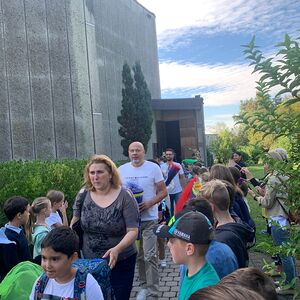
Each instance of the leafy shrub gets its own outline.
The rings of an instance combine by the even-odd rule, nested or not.
[[[72,206],[76,195],[83,183],[83,171],[86,164],[86,160],[73,160],[51,161],[37,161],[12,161],[0,163],[0,205],[1,209],[0,214],[0,223],[2,224],[6,222],[6,218],[3,213],[3,203],[10,197],[16,195],[24,196],[26,198],[31,202],[37,197],[46,195],[47,191],[53,189],[64,191],[65,197],[68,201],[69,205],[68,214],[72,214]]]

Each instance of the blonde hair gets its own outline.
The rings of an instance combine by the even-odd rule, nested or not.
[[[48,207],[49,204],[51,208],[51,201],[46,197],[37,197],[32,203],[30,207],[30,216],[29,221],[26,227],[26,234],[29,241],[30,242],[32,242],[32,238],[31,234],[33,225],[34,224],[36,220],[36,216],[44,209]]]
[[[215,179],[212,180],[204,184],[200,189],[200,194],[210,202],[217,206],[218,210],[224,211],[228,210],[230,205],[230,197],[227,189],[225,183],[224,184],[221,180]]]
[[[210,175],[209,172],[205,172],[199,175],[199,176],[203,181],[204,182],[208,182],[209,180]]]
[[[94,190],[94,188],[91,182],[89,175],[89,169],[92,164],[99,164],[101,163],[105,165],[107,170],[110,174],[112,178],[111,179],[111,183],[114,188],[119,188],[121,185],[121,180],[119,172],[115,164],[114,163],[108,156],[104,155],[93,155],[88,162],[84,170],[84,183],[85,187],[89,190]]]

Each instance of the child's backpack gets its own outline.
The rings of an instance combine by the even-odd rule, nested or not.
[[[91,274],[93,276],[100,286],[105,300],[114,300],[115,298],[113,292],[113,290],[111,286],[110,279],[111,270],[108,265],[107,260],[103,259],[97,259],[80,259],[76,260],[73,264],[73,266],[83,272],[87,272]]]
[[[78,269],[75,276],[74,287],[74,291],[73,298],[64,298],[62,299],[75,300],[86,299],[86,280],[88,272],[79,270]],[[49,277],[45,274],[47,273],[43,273],[42,275],[36,283],[35,288],[35,295],[34,299],[37,300],[45,299],[60,300],[63,298],[61,297],[55,296],[47,294],[43,294],[49,280]]]
[[[20,300],[29,299],[30,294],[35,281],[43,273],[43,269],[40,266],[28,261],[26,261],[18,264],[7,274],[3,280],[0,285],[0,300]]]
[[[105,300],[114,300],[115,298],[113,294],[110,282],[110,273],[111,271],[108,265],[106,260],[102,259],[78,259],[73,265],[74,268],[78,269],[75,276],[74,287],[74,294],[72,299],[76,299],[77,300],[81,299],[85,299],[86,295],[86,282],[87,274],[89,273],[93,276],[100,286]],[[44,273],[37,282],[35,287],[36,297],[35,299],[39,300],[45,297],[43,293],[45,289],[49,279],[45,273]],[[48,298],[51,295],[47,295]]]

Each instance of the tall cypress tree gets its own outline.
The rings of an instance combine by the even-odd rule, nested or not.
[[[122,104],[121,115],[117,117],[120,124],[119,133],[122,138],[121,143],[124,155],[128,157],[128,146],[135,141],[140,141],[145,146],[145,150],[147,150],[147,145],[151,137],[152,131],[152,125],[153,119],[151,103],[151,95],[146,82],[139,62],[136,62],[132,69],[134,74],[134,81],[131,74],[131,70],[128,64],[125,62],[123,66],[122,77],[123,86],[122,91]]]

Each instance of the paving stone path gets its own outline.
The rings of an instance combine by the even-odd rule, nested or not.
[[[159,274],[160,278],[159,283],[159,300],[178,300],[179,276],[178,266],[174,265],[169,252],[166,248],[166,253],[167,267],[165,268],[159,267]],[[264,258],[267,262],[271,262],[271,258],[264,254],[256,252],[249,252],[250,260],[249,265],[256,267],[261,269],[263,265]],[[135,300],[137,294],[140,289],[138,279],[137,271],[136,269],[133,287],[130,300]],[[292,300],[291,296],[282,296],[278,298],[281,300]],[[298,269],[298,274],[300,274],[299,271]]]

